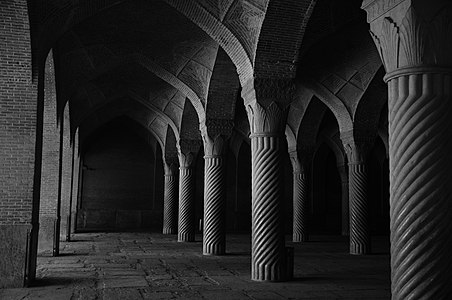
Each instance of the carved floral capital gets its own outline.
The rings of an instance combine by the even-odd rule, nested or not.
[[[268,106],[266,107],[261,106],[258,102],[254,102],[246,105],[247,113],[250,125],[251,136],[261,135],[265,135],[284,136],[285,129],[287,118],[287,108],[280,108],[277,103],[273,102]]]
[[[411,69],[417,67],[435,67],[431,70],[437,72],[438,67],[444,68],[448,68],[452,67],[452,21],[452,5],[448,5],[441,9],[432,19],[426,20],[423,16],[418,7],[413,4],[408,5],[407,11],[402,11],[403,6],[394,9],[374,20],[370,19],[371,29],[371,35],[376,45],[386,70],[388,74],[386,78],[391,77],[391,73],[400,70],[408,69],[411,73]],[[369,14],[371,12],[365,7]]]
[[[195,161],[195,158],[197,154],[198,153],[202,143],[201,140],[195,140],[181,139],[178,143],[178,152],[179,164],[180,168],[188,168],[192,167]]]
[[[341,139],[348,159],[348,163],[355,164],[361,164],[366,162],[368,154],[372,148],[374,141],[374,137],[370,136],[353,136],[352,132],[341,133]]]

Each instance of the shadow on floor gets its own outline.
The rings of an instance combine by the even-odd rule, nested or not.
[[[251,256],[251,252],[247,252],[249,251],[245,252],[228,252],[224,255],[227,256]]]
[[[30,285],[30,287],[42,287],[51,286],[62,285],[66,286],[68,285],[72,285],[76,283],[81,284],[88,281],[92,281],[92,278],[81,278],[59,277],[47,277],[47,276],[43,278],[38,278],[33,281]]]

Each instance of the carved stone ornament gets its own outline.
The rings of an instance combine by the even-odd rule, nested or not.
[[[231,136],[232,132],[233,124],[233,120],[221,119],[211,119],[206,121],[206,125],[200,123],[200,130],[203,141],[204,148],[204,152],[206,157],[211,156],[219,156],[223,154],[224,143],[227,138]]]
[[[287,117],[288,109],[281,109],[276,102],[272,102],[268,107],[264,107],[256,102],[246,104],[246,108],[250,125],[251,136],[261,135],[265,135],[267,136],[272,135],[277,136],[284,135]]]
[[[366,162],[367,156],[372,147],[374,142],[374,138],[370,136],[357,136],[359,137],[353,136],[353,132],[341,133],[341,138],[348,160],[349,164],[361,164]]]
[[[452,67],[452,61],[452,20],[452,12],[451,5],[441,10],[432,20],[426,21],[420,16],[412,4],[401,20],[397,21],[389,16],[384,17],[379,29],[371,24],[371,35],[376,45],[387,72],[386,80],[391,77],[390,73],[400,69],[419,67]]]
[[[213,138],[209,137],[207,134],[203,134],[202,136],[204,144],[204,151],[205,157],[212,157],[221,156],[224,152],[224,137],[220,135],[217,136]]]
[[[164,167],[165,175],[172,175],[177,174],[178,166],[179,166],[178,157],[173,157],[169,158],[167,157],[162,161],[164,161],[163,165]]]
[[[192,167],[192,165],[197,154],[200,148],[202,143],[201,140],[192,140],[182,139],[178,142],[177,146],[178,150],[179,164],[180,168],[185,168]]]
[[[193,166],[195,158],[195,154],[191,152],[187,152],[185,153],[179,153],[179,164],[180,168],[189,168]]]

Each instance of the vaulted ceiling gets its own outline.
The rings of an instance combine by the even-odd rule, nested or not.
[[[380,111],[386,100],[381,83],[381,62],[367,30],[364,12],[360,10],[361,1],[331,0],[306,1],[292,0],[151,0],[37,0],[30,4],[34,70],[40,70],[50,52],[54,57],[55,77],[59,114],[69,102],[72,133],[78,128],[81,136],[85,138],[114,118],[126,117],[134,121],[150,132],[162,147],[169,143],[166,139],[200,139],[199,124],[235,124],[235,129],[245,140],[248,131],[246,113],[241,109],[240,86],[256,78],[290,79],[297,85],[296,94],[289,110],[287,133],[289,144],[314,143],[316,133],[299,133],[308,129],[317,131],[326,107],[331,110],[339,125],[339,130],[352,130],[356,126],[376,128],[380,122]],[[372,122],[363,121],[371,110]],[[370,86],[378,92],[367,92]]]

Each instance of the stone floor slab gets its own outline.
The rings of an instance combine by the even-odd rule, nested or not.
[[[353,256],[348,254],[348,238],[331,236],[313,236],[311,241],[301,244],[286,243],[294,247],[295,265],[294,269],[295,279],[288,282],[273,283],[255,282],[250,279],[250,235],[227,235],[227,256],[203,256],[199,234],[196,243],[178,243],[175,236],[169,236],[155,233],[127,233],[82,233],[74,235],[74,241],[61,243],[61,257],[39,257],[36,286],[24,289],[10,289],[0,290],[0,299],[14,300],[25,299],[59,299],[63,300],[118,299],[309,299],[390,299],[389,262],[389,244],[386,238],[377,237],[371,242],[380,254],[367,256]]]

